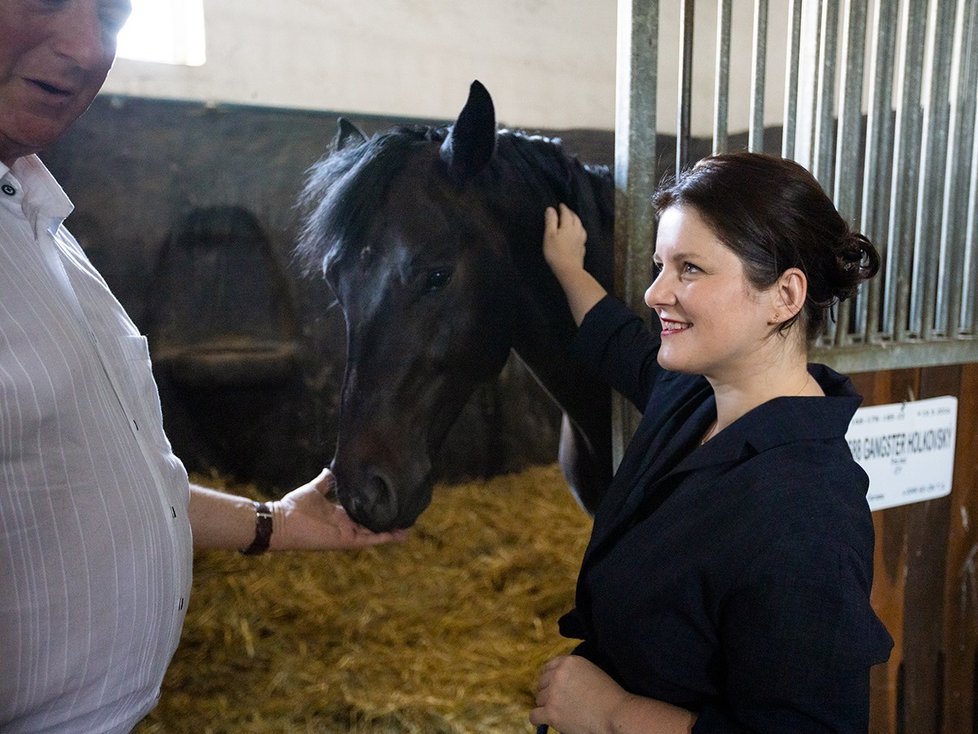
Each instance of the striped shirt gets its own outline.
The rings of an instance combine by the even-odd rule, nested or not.
[[[0,163],[0,730],[5,734],[24,732],[128,732],[155,705],[165,670],[178,643],[190,587],[192,552],[188,515],[189,487],[186,472],[165,438],[146,342],[62,222],[72,209],[71,203],[37,157],[16,160],[11,170]]]

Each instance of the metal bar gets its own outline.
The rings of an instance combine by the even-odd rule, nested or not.
[[[978,297],[976,297],[976,281],[978,281],[978,134],[972,140],[971,166],[965,215],[964,262],[962,269],[965,287],[962,297],[960,326],[960,332],[975,336],[978,322]]]
[[[975,282],[964,277],[968,270],[966,228],[968,216],[960,216],[961,203],[968,198],[968,182],[973,170],[972,153],[975,138],[976,102],[978,80],[978,1],[959,0],[957,16],[955,20],[955,46],[952,75],[957,77],[955,95],[950,101],[949,110],[951,115],[945,179],[946,194],[943,201],[941,241],[946,250],[942,253],[938,313],[947,325],[947,333],[952,336],[963,332],[965,303],[974,296]]]
[[[859,197],[859,181],[854,175],[859,167],[862,145],[862,93],[863,87],[867,13],[867,0],[844,0],[846,11],[844,15],[842,55],[840,66],[842,92],[839,103],[838,122],[839,127],[836,142],[836,172],[833,193],[834,202],[844,217],[854,221],[860,218]]]
[[[813,351],[812,360],[826,364],[843,373],[865,372],[978,362],[978,338],[938,340],[913,340],[892,344],[861,345],[844,348],[817,348]]]
[[[647,283],[655,225],[649,201],[658,180],[657,163],[656,100],[659,9],[657,0],[619,0],[615,156],[616,219],[615,224],[616,258],[616,287],[623,300],[638,313],[648,312],[642,300]]]
[[[713,144],[712,149],[713,153],[725,152],[729,148],[728,136],[730,60],[731,25],[731,12],[732,0],[719,0],[717,14],[717,39],[714,108]]]
[[[945,180],[943,175],[934,175],[945,166],[948,140],[948,108],[954,14],[954,0],[935,0],[931,5],[931,12],[928,20],[930,57],[927,61],[929,81],[925,79],[927,98],[922,128],[920,175],[918,182],[916,223],[914,235],[913,283],[911,305],[911,321],[920,324],[920,335],[927,340],[933,333],[946,334],[946,325],[936,321],[935,304],[940,295],[938,285],[939,261],[945,250],[945,243],[939,241],[941,228],[940,218],[945,192]]]
[[[646,287],[655,228],[653,213],[648,203],[658,179],[657,165],[656,96],[658,70],[659,0],[618,0],[616,82],[615,189],[615,280],[618,293],[638,314],[649,314],[641,299]],[[620,462],[625,446],[638,424],[639,416],[633,407],[617,393],[612,398],[612,449],[615,468]]]
[[[962,107],[961,85],[966,73],[966,63],[962,58],[967,40],[967,30],[964,20],[964,2],[958,0],[955,4],[954,18],[950,29],[952,49],[948,71],[950,78],[947,103],[948,121],[943,184],[944,188],[939,221],[940,231],[938,239],[940,246],[937,279],[937,301],[935,307],[935,331],[954,336],[958,327],[957,310],[960,306],[962,284],[957,281],[960,277],[963,252],[961,245],[961,223],[951,202],[961,199],[960,189],[969,172],[970,156],[970,138],[967,131],[962,129],[962,116],[967,117],[967,113]],[[962,157],[962,145],[966,156]]]
[[[764,104],[767,44],[768,10],[768,0],[755,0],[754,9],[753,44],[751,71],[750,103],[751,113],[748,132],[748,150],[754,152],[762,152],[764,148]]]
[[[965,278],[966,289],[963,295],[961,307],[960,333],[975,336],[978,322],[978,297],[976,297],[976,281],[978,281],[978,136],[975,136],[972,147],[971,172],[968,189],[965,236],[965,256],[962,270]]]
[[[871,77],[870,81],[864,170],[861,226],[864,233],[873,241],[880,253],[884,273],[888,256],[887,232],[889,217],[887,192],[890,188],[890,172],[893,155],[893,135],[892,90],[899,3],[888,0],[876,0],[872,26],[876,31],[871,37]],[[868,283],[867,311],[863,342],[869,343],[877,340],[880,329],[880,311],[882,304],[882,277],[876,277]]]
[[[790,20],[786,51],[787,61],[784,103],[784,117],[782,133],[782,157],[794,159],[797,116],[798,74],[799,76],[802,5],[803,0],[789,0],[789,16]]]
[[[799,103],[795,142],[795,159],[816,174],[815,147],[814,139],[817,133],[818,93],[819,70],[821,65],[823,0],[802,0],[802,35],[805,40],[804,52],[799,56]]]
[[[904,341],[909,334],[919,336],[920,330],[919,323],[909,324],[909,300],[912,250],[913,246],[912,215],[915,209],[916,182],[919,175],[919,154],[921,119],[920,108],[921,84],[926,26],[926,0],[907,0],[902,7],[901,24],[902,43],[897,72],[903,79],[898,99],[890,203],[891,214],[888,231],[889,246],[892,255],[887,262],[885,312],[890,322],[891,338],[895,341]]]
[[[838,0],[821,0],[820,9],[818,71],[815,100],[813,139],[812,173],[820,182],[826,190],[831,190],[831,183],[833,179],[833,157],[834,112],[833,105],[835,86],[839,8]]]
[[[693,51],[695,0],[681,0],[681,19],[680,50],[681,66],[679,78],[679,105],[677,117],[676,176],[678,176],[689,164],[689,153],[691,141],[691,114],[692,92]]]
[[[962,81],[959,100],[967,114],[967,121],[962,121],[962,130],[971,137],[972,152],[968,181],[960,198],[970,203],[966,218],[971,225],[970,232],[966,226],[962,244],[963,256],[961,272],[963,277],[962,300],[958,309],[958,333],[976,335],[975,321],[978,316],[978,299],[975,294],[978,289],[978,273],[974,268],[978,253],[978,242],[975,237],[974,220],[976,213],[972,193],[975,189],[978,172],[978,91],[978,1],[966,0],[968,29],[966,36],[969,40],[967,53],[963,57],[967,62],[963,68],[967,68],[969,82]],[[972,308],[967,307],[970,301]]]
[[[859,171],[862,135],[862,94],[864,70],[867,0],[845,0],[841,69],[842,79],[842,94],[840,100],[835,169],[834,202],[844,217],[853,223],[859,220]],[[849,301],[839,305],[835,344],[843,346],[851,342],[850,312],[853,308]],[[864,330],[865,314],[865,291],[861,291],[854,309],[856,316],[855,332],[860,333]]]
[[[817,55],[814,84],[813,107],[811,126],[811,150],[809,166],[812,173],[826,191],[832,191],[833,170],[834,110],[834,100],[838,21],[838,0],[818,0],[816,21],[817,37],[815,46]],[[838,307],[834,307],[821,340],[826,343],[834,343],[839,323],[837,316]]]

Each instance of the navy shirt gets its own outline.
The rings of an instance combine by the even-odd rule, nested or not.
[[[875,534],[866,498],[868,478],[851,456],[844,435],[860,400],[848,379],[819,364],[809,367],[827,397],[779,397],[753,409],[701,447],[698,443],[716,417],[715,397],[706,378],[666,371],[657,364],[658,336],[620,302],[607,296],[588,313],[577,336],[574,350],[643,411],[643,419],[597,512],[579,576],[575,609],[561,619],[562,634],[583,640],[576,652],[594,661],[628,691],[694,710],[699,716],[693,732],[860,732],[868,729],[869,667],[887,659],[893,642],[869,604]]]

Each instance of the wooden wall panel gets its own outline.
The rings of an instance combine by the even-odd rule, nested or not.
[[[978,363],[962,366],[960,381],[954,485],[950,505],[944,619],[946,647],[946,666],[944,706],[944,733],[949,734],[973,734],[978,731],[978,712],[976,708],[976,656],[978,652],[978,574],[975,567],[978,554]]]
[[[871,692],[870,731],[874,734],[888,734],[899,731],[898,711],[901,707],[903,656],[904,603],[906,582],[906,541],[910,510],[905,506],[873,513],[876,538],[874,580],[872,595],[873,606],[894,639],[894,648],[887,663],[876,667],[871,673]],[[919,370],[900,370],[859,374],[852,376],[857,389],[864,397],[863,406],[882,405],[914,398],[919,392]]]
[[[910,505],[910,522],[907,529],[907,573],[904,618],[903,732],[941,732],[943,716],[944,632],[943,602],[948,550],[949,514],[952,499],[947,497]],[[960,366],[944,366],[922,369],[918,399],[958,394],[960,389]]]
[[[873,670],[870,731],[874,734],[976,734],[978,727],[975,717],[976,655],[978,651],[978,426],[978,365],[948,366],[859,374],[852,377],[867,406],[949,395],[959,397],[954,480],[950,497],[874,512],[876,539],[873,605],[895,640],[890,660]]]

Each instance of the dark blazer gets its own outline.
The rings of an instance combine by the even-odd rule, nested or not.
[[[712,388],[703,377],[666,371],[657,365],[658,336],[622,304],[608,296],[586,315],[575,344],[576,352],[645,413],[609,489],[598,509],[578,580],[576,608],[561,619],[562,634],[583,640],[576,652],[594,661],[630,692],[682,706],[699,713],[694,732],[858,732],[868,728],[869,667],[887,659],[893,642],[869,605],[875,536],[866,498],[868,478],[851,457],[844,435],[860,400],[848,379],[819,364],[809,369],[828,397],[777,398],[754,409],[702,446],[698,444],[717,414]]]

